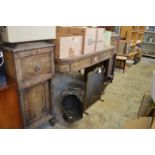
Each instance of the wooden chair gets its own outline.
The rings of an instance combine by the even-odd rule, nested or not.
[[[118,65],[116,66],[119,67],[121,69],[123,69],[123,74],[125,70],[125,68],[127,57],[125,56],[118,56],[120,55],[116,56],[116,58],[117,62],[120,62],[116,64]]]

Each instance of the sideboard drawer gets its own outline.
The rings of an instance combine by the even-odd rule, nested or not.
[[[19,89],[22,89],[38,83],[42,81],[45,81],[52,78],[55,72],[54,55],[54,47],[40,47],[41,42],[36,45],[36,43],[35,43],[30,46],[32,46],[30,50],[29,48],[30,48],[27,44],[29,43],[26,43],[22,45],[24,46],[13,48],[15,49],[10,49],[6,48],[2,50],[4,50],[5,63],[6,69],[6,74],[13,78],[17,79]],[[27,48],[24,47],[26,46]]]
[[[51,56],[50,58],[51,53],[48,52],[48,53],[37,54],[37,55],[25,57],[21,58],[21,65],[22,77],[22,81],[29,80],[35,77],[36,76],[38,76],[42,74],[51,73]]]
[[[15,53],[15,67],[18,84],[20,89],[22,89],[46,80],[51,79],[55,72],[54,55],[53,48],[47,48],[43,49],[33,50],[24,51],[19,53]]]
[[[88,59],[85,59],[75,62],[72,64],[71,65],[71,71],[77,71],[82,69],[83,68],[87,67],[91,65],[91,58],[86,58]]]
[[[95,64],[99,62],[100,61],[100,57],[99,56],[96,56],[92,57],[92,64]]]
[[[102,61],[108,59],[112,56],[112,51],[110,50],[111,51],[107,51],[100,55],[100,60]]]

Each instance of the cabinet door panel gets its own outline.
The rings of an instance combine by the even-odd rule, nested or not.
[[[38,119],[43,116],[47,113],[51,112],[50,111],[49,95],[48,90],[49,92],[48,82],[44,82],[46,83],[42,83],[30,88],[29,88],[24,91],[24,102],[25,108],[26,120],[28,124],[33,122],[34,120]]]

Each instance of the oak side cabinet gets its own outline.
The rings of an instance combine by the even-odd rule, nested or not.
[[[52,119],[53,118],[52,114],[51,91],[51,80],[55,72],[54,57],[54,45],[51,43],[43,41],[38,42],[20,43],[12,45],[3,46],[2,49],[4,53],[5,64],[6,70],[6,74],[16,79],[17,79],[18,85],[19,95],[22,114],[25,129],[26,128],[36,128],[43,123]]]

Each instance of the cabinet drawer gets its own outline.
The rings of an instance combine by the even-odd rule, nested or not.
[[[104,53],[100,55],[100,61],[106,60],[107,59],[111,57],[112,53],[112,51],[106,51],[108,52],[104,52]]]
[[[96,56],[92,57],[92,64],[95,64],[99,62],[100,61],[100,57],[99,56]]]
[[[48,53],[41,53],[43,54],[39,54],[32,56],[25,57],[21,58],[21,63],[22,77],[23,81],[31,79],[35,76],[40,76],[38,75],[43,74],[50,73],[51,71],[51,59],[50,55],[52,54]]]
[[[44,81],[50,78],[51,78],[55,71],[54,59],[54,55],[53,48],[41,48],[43,49],[39,49],[24,51],[16,53],[15,54],[15,68],[16,72],[17,80],[19,84],[20,88],[24,88],[42,81]]]
[[[80,61],[74,62],[76,63],[71,64],[71,71],[77,71],[91,65],[91,58],[88,58]]]

